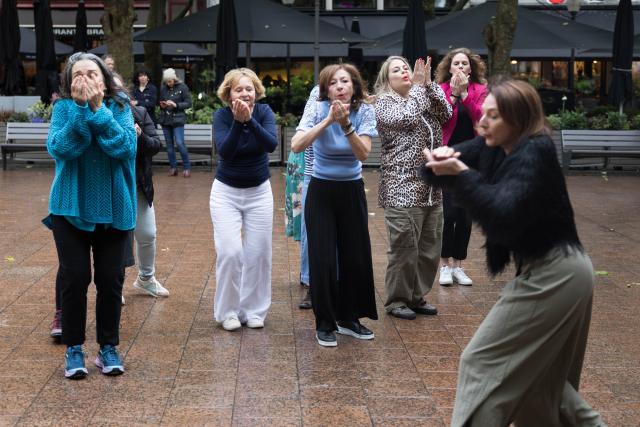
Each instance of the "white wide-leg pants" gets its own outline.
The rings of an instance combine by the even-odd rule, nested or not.
[[[235,314],[243,323],[252,318],[264,320],[271,303],[272,230],[273,224],[273,197],[269,179],[257,187],[245,188],[234,188],[214,179],[210,197],[210,210],[213,224],[215,249],[217,254],[216,269],[216,290],[214,302],[214,317],[216,321],[221,322]]]

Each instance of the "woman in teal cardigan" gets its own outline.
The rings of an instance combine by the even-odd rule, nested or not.
[[[119,343],[119,330],[122,288],[124,279],[124,256],[128,233],[136,226],[136,179],[135,174],[136,132],[128,100],[120,95],[111,72],[97,55],[77,53],[70,57],[64,71],[61,91],[62,97],[54,106],[47,147],[56,164],[49,202],[49,213],[60,264],[62,283],[62,342],[68,346],[65,357],[65,377],[70,378],[84,378],[87,374],[82,346],[85,340],[87,301],[87,289],[92,280],[91,255],[93,251],[94,276],[93,280],[96,286],[96,320],[97,338],[100,348],[95,363],[105,375],[119,375],[125,371],[116,347]]]

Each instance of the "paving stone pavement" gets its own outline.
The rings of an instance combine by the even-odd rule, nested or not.
[[[124,294],[128,302],[122,313],[120,348],[128,371],[118,378],[104,377],[91,363],[96,352],[94,321],[95,289],[90,287],[87,344],[89,378],[79,382],[62,378],[64,346],[51,342],[48,333],[54,310],[54,287],[57,259],[51,233],[39,222],[46,214],[53,168],[16,166],[0,174],[0,368],[0,425],[217,425],[448,426],[455,393],[457,367],[460,353],[514,271],[493,279],[485,274],[481,235],[474,229],[466,270],[476,283],[471,287],[434,288],[427,299],[438,306],[440,315],[408,321],[391,318],[383,313],[387,237],[381,209],[377,207],[377,171],[365,170],[379,320],[363,322],[376,333],[375,341],[365,342],[339,336],[337,349],[319,348],[314,338],[313,312],[299,310],[296,305],[304,293],[298,284],[298,244],[284,236],[284,180],[282,167],[271,169],[275,203],[273,241],[273,303],[264,329],[226,332],[211,318],[216,275],[209,205],[212,172],[195,169],[191,179],[165,176],[165,169],[156,170],[156,210],[158,229],[157,277],[171,292],[169,299],[157,299],[138,293],[132,286],[136,270],[128,268]],[[640,323],[637,319],[640,296],[640,178],[636,176],[572,176],[567,178],[581,238],[598,271],[592,323],[581,389],[584,396],[599,411],[610,426],[640,426]]]

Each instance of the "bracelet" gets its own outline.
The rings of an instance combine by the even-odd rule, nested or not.
[[[347,133],[346,131],[345,133],[345,137],[348,137],[355,132],[355,128],[351,127],[350,128]]]
[[[452,97],[459,99],[461,98],[461,95],[457,95],[451,94]]]
[[[352,124],[349,120],[346,125],[342,126],[341,127],[344,132],[347,132],[352,126]]]

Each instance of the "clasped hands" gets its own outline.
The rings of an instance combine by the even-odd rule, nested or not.
[[[81,105],[83,105],[88,102],[90,109],[95,112],[102,104],[104,97],[104,83],[101,81],[91,79],[83,75],[78,75],[73,78],[71,85],[71,95],[75,102]]]
[[[327,124],[332,124],[330,123],[336,122],[343,128],[347,127],[350,124],[349,117],[350,104],[344,104],[338,100],[335,100],[331,102],[329,114],[325,120],[327,121]]]
[[[427,148],[424,149],[423,153],[427,161],[426,166],[432,170],[435,175],[457,175],[463,171],[468,170],[468,166],[458,159],[461,153],[455,152],[452,148],[444,146],[446,147],[440,147],[432,151]]]
[[[468,76],[462,71],[458,69],[454,73],[450,81],[451,92],[454,96],[458,97],[463,96],[463,94],[467,93],[469,80]]]
[[[252,113],[248,103],[239,99],[237,99],[232,102],[231,106],[231,110],[235,120],[242,123],[245,123],[251,120]]]
[[[431,84],[431,59],[429,56],[426,61],[422,58],[418,58],[415,63],[414,68],[412,79],[412,84],[418,85],[427,86]]]

